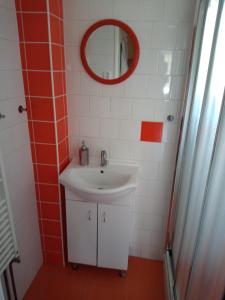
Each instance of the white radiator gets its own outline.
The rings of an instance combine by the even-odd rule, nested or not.
[[[15,234],[11,211],[9,200],[9,196],[7,187],[5,173],[4,174],[3,160],[0,152],[0,276],[5,269],[6,269],[13,258],[18,257],[18,249]]]

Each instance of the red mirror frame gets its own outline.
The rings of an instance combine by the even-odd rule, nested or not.
[[[105,19],[95,23],[88,29],[84,35],[81,43],[80,52],[81,60],[84,68],[89,75],[91,77],[95,80],[101,83],[111,85],[119,83],[127,79],[134,71],[138,63],[140,52],[139,43],[136,35],[132,29],[126,24],[121,21],[113,19]],[[132,63],[127,72],[125,73],[121,76],[117,78],[113,79],[105,79],[95,74],[89,66],[87,62],[86,56],[85,53],[87,43],[90,36],[94,31],[100,27],[104,26],[107,25],[114,25],[119,27],[124,30],[128,34],[132,41],[134,46],[134,58]]]

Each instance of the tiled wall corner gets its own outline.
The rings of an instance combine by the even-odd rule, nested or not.
[[[28,116],[28,122],[35,180],[37,202],[43,254],[45,263],[64,265],[65,261],[64,256],[63,223],[61,209],[61,194],[58,179],[59,172],[65,167],[69,160],[68,147],[67,112],[65,76],[64,49],[62,7],[62,0],[43,0],[39,1],[31,0],[16,0],[17,15],[20,43],[21,61],[23,70],[24,86]]]

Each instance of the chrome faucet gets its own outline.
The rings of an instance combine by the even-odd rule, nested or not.
[[[102,167],[107,166],[108,161],[107,160],[107,152],[104,150],[102,150],[101,153],[101,161],[100,166]]]

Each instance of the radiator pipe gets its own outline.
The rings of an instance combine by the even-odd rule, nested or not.
[[[9,285],[7,274],[7,273],[6,269],[3,273],[4,280],[6,293],[7,295],[7,300],[12,300],[11,297],[11,295]]]
[[[12,287],[14,298],[14,300],[18,300],[16,288],[14,276],[13,267],[12,268],[13,263],[20,263],[21,261],[19,256],[16,257],[11,261],[9,265],[9,269],[11,281]]]

